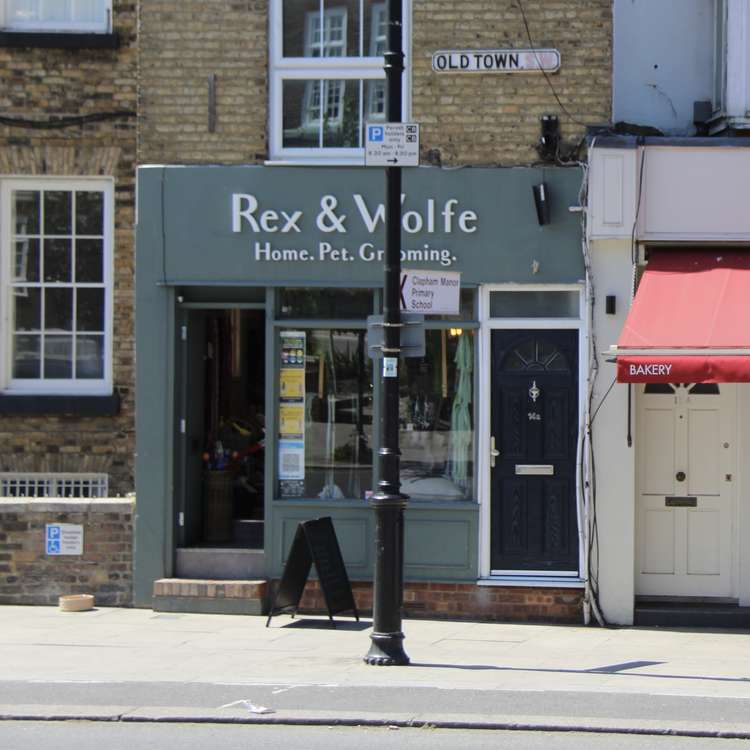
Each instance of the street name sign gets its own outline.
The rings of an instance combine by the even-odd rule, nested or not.
[[[404,167],[419,166],[419,125],[415,123],[366,123],[365,166],[388,167]]]
[[[482,50],[443,50],[435,52],[432,57],[432,70],[438,73],[471,73],[494,72],[504,73],[525,72],[537,72],[554,73],[560,69],[560,52],[555,49],[484,49]]]
[[[458,314],[460,310],[460,272],[455,272],[424,270],[409,270],[403,269],[401,275],[400,291],[401,295],[401,309],[410,312],[430,315],[445,314]]]

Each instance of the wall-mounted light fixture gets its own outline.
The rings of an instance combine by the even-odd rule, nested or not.
[[[540,183],[532,186],[535,206],[539,225],[550,224],[550,205],[548,188],[545,182]]]
[[[550,162],[555,161],[558,153],[560,134],[558,117],[554,115],[547,114],[540,117],[541,133],[537,149],[541,159]]]

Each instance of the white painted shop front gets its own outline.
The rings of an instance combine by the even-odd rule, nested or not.
[[[750,540],[750,471],[744,470],[750,463],[750,386],[747,382],[679,383],[617,383],[614,358],[605,354],[619,339],[631,305],[633,290],[648,264],[649,253],[697,251],[715,253],[750,250],[750,221],[744,185],[750,166],[750,149],[738,139],[659,139],[609,138],[594,142],[590,154],[588,241],[592,267],[591,280],[594,297],[594,345],[598,360],[592,400],[592,425],[595,466],[596,533],[592,533],[592,569],[604,617],[611,623],[632,624],[639,603],[649,600],[750,605],[750,552],[745,551]],[[727,312],[746,317],[746,348],[750,342],[750,317],[746,306]],[[614,311],[605,307],[605,297],[615,297]]]

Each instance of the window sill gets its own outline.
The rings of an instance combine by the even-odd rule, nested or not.
[[[342,157],[334,158],[328,158],[322,157],[306,159],[296,158],[284,158],[272,160],[266,160],[263,166],[272,167],[334,167],[338,166],[347,167],[364,167],[364,153],[361,157],[347,158]]]
[[[7,416],[41,416],[52,415],[57,416],[66,415],[82,417],[116,416],[120,411],[120,399],[119,394],[116,390],[112,395],[98,396],[72,395],[18,395],[0,394],[0,414]]]
[[[44,31],[30,32],[0,31],[0,47],[31,48],[82,49],[119,49],[120,41],[118,33],[64,32],[48,32]]]

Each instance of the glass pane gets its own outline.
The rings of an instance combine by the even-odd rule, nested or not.
[[[38,6],[39,0],[10,0],[10,5],[9,14],[12,19],[19,22],[26,22],[38,19]]]
[[[14,345],[13,360],[13,378],[40,378],[40,354],[41,336],[18,335],[13,338]]]
[[[473,493],[473,389],[474,333],[468,330],[454,336],[448,330],[428,330],[426,334],[426,355],[422,358],[405,358],[400,361],[400,410],[401,490],[415,500],[441,499],[458,500],[470,498]]]
[[[20,281],[39,282],[39,239],[34,238],[32,239],[17,240],[15,244],[15,250],[13,272],[13,281]]]
[[[372,0],[324,0],[321,16],[319,0],[283,0],[283,56],[288,57],[340,57],[383,56],[386,42],[386,10],[384,2]],[[364,33],[360,34],[360,27],[364,27]],[[363,24],[361,17],[362,11],[364,15]]]
[[[71,253],[72,243],[70,239],[44,239],[44,281],[51,282],[71,282]]]
[[[529,338],[518,345],[505,356],[502,366],[502,370],[518,372],[533,371],[567,372],[569,368],[566,357],[554,344],[541,339]]]
[[[331,148],[357,148],[361,145],[360,102],[363,83],[357,80],[324,80],[322,84],[323,100],[323,146]]]
[[[77,290],[76,317],[76,331],[98,332],[104,330],[104,306],[105,300],[104,289],[100,288],[80,288]]]
[[[490,316],[497,317],[535,318],[541,317],[558,318],[576,318],[580,317],[579,296],[578,291],[529,291],[511,292],[499,291],[490,293]]]
[[[15,331],[41,331],[41,290],[38,288],[20,287],[13,289],[13,298],[15,305],[15,323],[14,327]]]
[[[310,81],[286,80],[283,84],[283,147],[288,148],[320,148],[320,98],[322,85],[320,81]]]
[[[48,331],[52,330],[59,331],[68,331],[72,330],[73,315],[73,290],[70,288],[46,288],[44,291],[45,310],[44,315],[45,329]]]
[[[79,283],[99,283],[103,282],[103,240],[92,240],[88,239],[84,240],[76,240],[75,281]]]
[[[315,40],[318,47],[318,55],[322,52],[323,57],[358,57],[362,55],[362,51],[360,39],[360,26],[359,9],[361,0],[324,0],[324,29],[321,50],[321,42],[318,34]]]
[[[365,0],[365,7],[364,11],[365,15],[365,47],[364,54],[368,56],[382,56],[386,50],[387,32],[386,19],[387,19],[385,2],[380,1],[376,2],[372,0]]]
[[[49,21],[67,21],[71,20],[71,0],[39,0],[39,16],[40,20]]]
[[[103,235],[103,216],[104,194],[98,191],[84,192],[80,191],[76,193],[76,233],[86,235]]]
[[[306,19],[314,15],[319,18],[320,0],[283,0],[283,57],[305,57],[305,41]]]
[[[365,120],[373,122],[381,122],[385,120],[385,80],[368,80],[364,82],[365,90]]]
[[[364,319],[371,314],[373,305],[372,292],[368,290],[351,290],[305,289],[285,288],[280,291],[280,303],[279,318],[358,319]]]
[[[281,377],[293,397],[281,401],[279,409],[280,475],[278,491],[280,497],[319,497],[325,499],[364,498],[366,491],[372,489],[372,387],[372,360],[366,356],[365,330],[309,330],[294,338],[281,335],[282,362]],[[304,421],[304,437],[296,434]],[[301,371],[305,374],[294,377],[284,375]]]
[[[88,23],[100,23],[106,21],[106,9],[104,0],[73,0],[72,7],[72,20]]]
[[[59,235],[63,234],[68,235],[72,233],[71,218],[71,192],[67,191],[45,191],[44,196],[44,233],[48,235]]]
[[[104,336],[85,335],[76,337],[76,377],[83,379],[99,379],[104,377]]]
[[[23,235],[34,234],[38,234],[40,230],[40,193],[37,191],[13,191],[13,212],[12,223],[15,233]]]
[[[52,379],[67,379],[72,377],[72,364],[73,336],[45,336],[44,343],[44,377]]]

